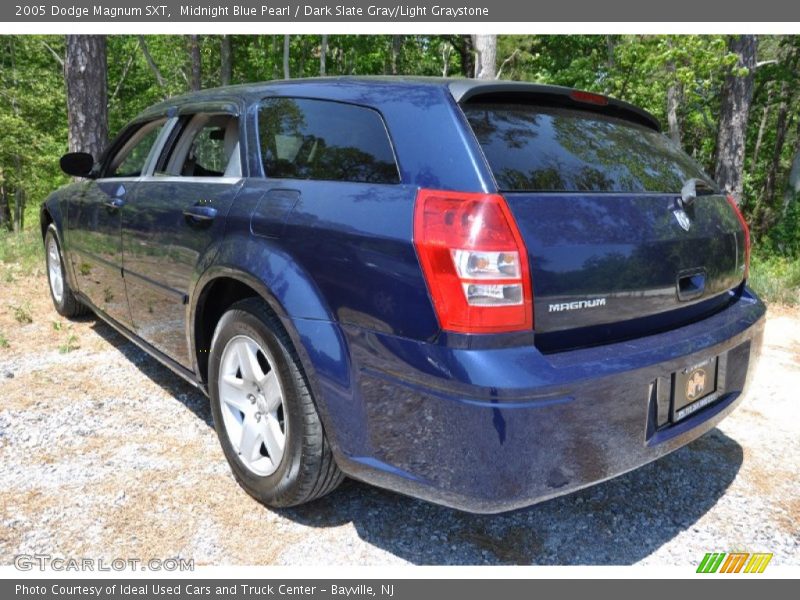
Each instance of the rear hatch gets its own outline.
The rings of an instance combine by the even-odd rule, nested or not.
[[[745,235],[735,210],[698,165],[675,144],[643,120],[640,113],[632,113],[629,120],[617,105],[611,115],[594,105],[585,109],[531,101],[519,102],[507,97],[494,99],[478,97],[461,105],[515,219],[528,250],[533,288],[536,345],[548,351],[598,344],[646,335],[680,326],[719,311],[735,298],[745,270]],[[697,198],[682,198],[682,189],[692,179],[698,187]]]

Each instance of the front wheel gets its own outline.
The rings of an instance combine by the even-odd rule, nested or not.
[[[47,273],[50,292],[55,309],[60,315],[69,318],[77,317],[86,313],[88,309],[76,298],[67,281],[65,274],[65,266],[60,246],[58,240],[55,226],[51,222],[46,232],[44,241],[45,245]]]
[[[259,299],[248,299],[235,304],[221,318],[214,333],[209,358],[209,390],[215,427],[223,450],[236,478],[246,491],[262,503],[276,507],[284,507],[305,503],[328,493],[338,486],[344,477],[335,462],[321,422],[292,344],[279,321]]]

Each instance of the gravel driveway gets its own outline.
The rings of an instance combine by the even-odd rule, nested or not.
[[[601,485],[527,509],[497,516],[472,516],[352,482],[312,505],[290,510],[271,511],[254,501],[235,484],[216,440],[206,398],[100,322],[90,318],[70,325],[51,309],[43,277],[28,277],[0,285],[0,564],[9,564],[18,553],[48,553],[71,557],[193,558],[197,564],[608,564],[693,565],[708,551],[773,551],[773,564],[800,565],[800,443],[800,311],[770,310],[765,351],[749,400],[718,428],[692,444],[655,463]]]

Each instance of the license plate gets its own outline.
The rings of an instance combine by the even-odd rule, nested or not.
[[[718,358],[714,357],[676,372],[674,376],[673,396],[672,419],[675,422],[685,418],[716,400],[718,396],[717,391]]]

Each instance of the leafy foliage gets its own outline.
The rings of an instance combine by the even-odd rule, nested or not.
[[[37,36],[5,36],[0,42],[0,131],[2,135],[0,146],[0,189],[9,197],[19,188],[24,188],[29,199],[39,199],[55,187],[63,184],[67,179],[58,169],[58,158],[67,148],[67,118],[62,68],[52,52],[63,56],[64,38]]]
[[[728,51],[728,37],[721,35],[507,35],[498,37],[498,69],[501,78],[558,84],[608,94],[644,107],[667,124],[669,91],[678,99],[675,114],[682,146],[711,174],[714,170],[720,96],[725,77],[737,63],[737,56]],[[743,209],[753,227],[758,255],[800,259],[800,211],[797,192],[800,184],[800,36],[760,36],[754,95],[747,131]],[[24,189],[27,199],[27,227],[35,227],[37,207],[49,191],[69,180],[58,169],[58,158],[67,148],[67,113],[62,63],[66,41],[60,36],[4,36],[0,43],[0,189],[7,204],[13,204],[15,190]],[[188,36],[141,36],[108,36],[109,131],[115,132],[140,111],[155,102],[190,90],[191,71]],[[403,35],[325,35],[325,70],[327,75],[395,74],[421,76],[465,76],[475,67],[470,36]],[[248,36],[229,36],[232,49],[232,84],[283,78],[284,35]],[[320,75],[323,44],[322,35],[289,36],[289,75],[294,78]],[[221,84],[222,36],[199,36],[202,88]]]

